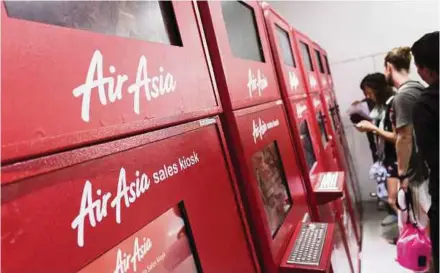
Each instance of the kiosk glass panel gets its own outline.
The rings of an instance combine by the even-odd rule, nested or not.
[[[284,64],[292,67],[296,67],[296,63],[291,49],[291,46],[288,34],[285,30],[281,28],[277,25],[275,25],[277,30],[276,32],[277,32],[278,41],[282,51],[282,53]]]
[[[327,72],[330,76],[331,74],[331,73],[329,65],[328,59],[326,55],[324,55],[323,54],[325,63],[327,70]]]
[[[314,71],[314,67],[313,66],[311,57],[310,52],[309,46],[303,42],[300,42],[301,52],[303,59],[304,59],[305,65],[308,71]]]
[[[310,170],[316,161],[316,156],[314,151],[312,142],[310,134],[309,127],[307,121],[303,120],[300,124],[299,128],[301,141],[303,150],[304,150],[306,158],[306,160],[309,170],[310,172]]]
[[[319,126],[320,131],[321,133],[321,137],[323,145],[324,146],[326,145],[328,141],[328,137],[325,126],[324,120],[324,116],[320,110],[318,114],[317,113],[317,118]]]
[[[315,49],[315,52],[316,58],[318,62],[319,69],[321,74],[325,73],[324,66],[322,62],[321,55],[319,51]]]
[[[155,42],[178,46],[182,46],[182,42],[178,28],[172,4],[170,1],[5,1],[7,13],[10,17],[42,23],[100,33],[104,34]]]
[[[336,109],[337,108],[333,107],[331,109],[330,107],[331,119],[333,128],[335,132],[337,131],[336,128],[336,123],[337,119],[336,115],[337,115]]]
[[[77,273],[89,273],[102,272],[107,268],[106,272],[141,272],[162,273],[175,272],[196,273],[201,272],[200,266],[189,226],[184,208],[182,202],[166,211],[161,215],[105,253],[82,269]],[[129,257],[128,260],[130,267],[126,268],[125,257]],[[110,265],[109,260],[116,261]]]
[[[292,200],[290,196],[287,181],[278,148],[276,142],[273,142],[263,149],[255,153],[252,157],[252,163],[257,180],[260,192],[263,202],[272,237],[274,237],[279,229],[292,206]]]
[[[257,25],[253,9],[243,2],[237,1],[222,1],[221,4],[222,12],[226,28],[231,49],[235,57],[260,62],[265,62],[264,55],[259,35],[257,29]]]

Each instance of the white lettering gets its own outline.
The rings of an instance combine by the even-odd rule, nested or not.
[[[314,99],[313,102],[313,104],[315,108],[319,106],[320,106],[320,100],[318,99]]]
[[[99,99],[101,105],[107,105],[107,100],[111,103],[123,99],[123,87],[128,80],[128,76],[124,74],[117,75],[115,80],[114,72],[115,74],[117,69],[113,66],[109,66],[110,76],[104,78],[103,65],[103,56],[99,50],[95,50],[89,65],[85,83],[73,89],[73,93],[74,97],[82,97],[81,116],[82,120],[86,122],[90,121],[91,104],[92,96],[92,91],[97,88]],[[143,94],[147,102],[176,90],[177,83],[172,74],[168,73],[164,74],[164,69],[160,66],[159,74],[150,78],[148,74],[147,59],[145,56],[140,56],[135,82],[128,86],[127,93],[133,94],[133,110],[136,114],[140,114],[141,94]]]
[[[95,212],[98,216],[97,217],[98,222],[101,222],[103,218],[107,217],[107,207],[108,200],[111,196],[111,193],[106,193],[103,198],[102,205],[106,207],[101,207],[101,201],[99,200],[93,201],[92,190],[92,186],[91,182],[87,180],[84,186],[82,195],[81,200],[80,209],[78,214],[75,218],[71,224],[71,229],[77,229],[77,242],[78,246],[83,247],[84,245],[84,231],[85,219],[88,215],[89,222],[92,227],[96,226]]]
[[[311,87],[314,88],[316,87],[317,83],[316,79],[315,78],[312,74],[309,74],[309,82]]]
[[[292,90],[297,90],[297,89],[299,85],[299,81],[297,76],[295,75],[297,74],[292,71],[289,71],[289,83]]]
[[[261,72],[258,68],[256,77],[252,72],[250,68],[248,71],[248,82],[247,86],[249,91],[249,96],[252,97],[254,92],[257,92],[258,96],[261,96],[263,91],[268,87],[268,82],[266,77]]]
[[[151,183],[150,177],[145,173],[139,171],[135,171],[135,177],[133,181],[128,181],[125,168],[121,167],[119,174],[117,186],[116,190],[116,194],[111,201],[112,193],[108,192],[103,193],[101,189],[96,189],[96,198],[94,200],[92,184],[89,180],[86,181],[83,188],[78,214],[71,223],[71,228],[77,231],[77,243],[79,247],[84,247],[84,233],[86,222],[93,228],[107,217],[109,206],[115,210],[115,220],[119,225],[122,221],[122,213],[123,207],[128,208],[146,193],[150,189]],[[182,171],[200,163],[200,155],[194,150],[191,155],[178,158],[173,164],[165,165],[159,170],[152,175],[154,183],[157,184],[179,173],[179,164]],[[118,253],[116,268],[114,272],[124,272],[130,267],[127,261],[130,257],[125,253]],[[142,256],[146,248],[145,246],[151,244],[144,240],[143,244],[137,246],[138,252],[132,252],[136,255],[134,259]],[[277,124],[268,124],[273,127]]]
[[[262,140],[264,135],[266,134],[268,130],[272,129],[279,126],[279,120],[277,119],[266,123],[260,118],[258,118],[258,122],[257,123],[254,119],[253,122],[253,135],[254,143],[258,143],[257,142],[258,139]]]
[[[302,116],[304,111],[305,112],[307,110],[307,106],[301,103],[297,103],[299,104],[296,104],[297,115],[300,119]]]

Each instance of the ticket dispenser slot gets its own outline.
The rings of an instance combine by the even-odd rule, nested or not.
[[[280,270],[281,273],[318,272],[330,272],[331,263],[330,254],[332,250],[333,244],[334,224],[309,222],[298,225],[289,243],[281,263]]]

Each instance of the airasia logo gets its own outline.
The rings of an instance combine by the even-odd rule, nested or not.
[[[166,73],[164,68],[160,67],[158,73],[151,75],[148,74],[148,66],[147,58],[142,55],[139,60],[135,81],[126,87],[129,81],[129,77],[125,74],[117,74],[115,66],[111,65],[107,68],[111,76],[104,77],[104,58],[102,54],[99,50],[95,50],[89,65],[88,71],[86,77],[85,83],[73,89],[73,96],[77,98],[82,98],[81,111],[81,117],[84,122],[90,122],[91,104],[92,100],[99,100],[99,103],[104,106],[125,98],[128,94],[132,96],[133,104],[133,111],[139,115],[142,102],[149,102],[159,98],[175,91],[177,86],[177,82],[171,73]]]
[[[289,83],[291,90],[295,90],[296,91],[299,85],[299,81],[298,78],[294,72],[290,71],[289,72]]]
[[[264,135],[268,132],[267,131],[279,126],[279,124],[280,124],[278,119],[271,121],[267,123],[263,120],[260,118],[258,118],[258,121],[253,120],[253,137],[254,143],[258,143],[257,142],[258,139],[262,140]]]
[[[250,97],[253,97],[254,93],[257,93],[258,96],[261,96],[263,91],[268,87],[268,81],[264,74],[258,69],[256,75],[252,73],[254,72],[250,69],[248,71],[248,83],[247,85]]]
[[[313,104],[315,108],[319,106],[320,106],[320,102],[319,99],[314,99],[313,102]]]
[[[303,114],[307,109],[307,107],[303,104],[297,104],[296,107],[297,115],[300,119],[303,115]]]
[[[309,74],[309,82],[311,87],[314,88],[317,86],[317,82],[315,78],[312,74]]]

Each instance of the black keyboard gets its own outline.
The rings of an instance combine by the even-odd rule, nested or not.
[[[287,262],[291,264],[312,265],[319,265],[327,230],[327,223],[310,223],[308,224],[304,224],[301,228],[300,234],[296,240],[293,249]]]

